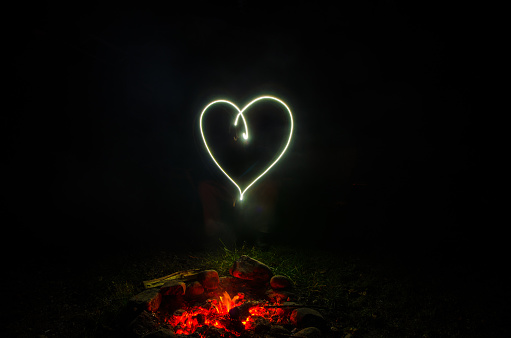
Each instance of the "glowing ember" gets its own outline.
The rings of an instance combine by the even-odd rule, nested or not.
[[[217,299],[208,300],[206,304],[201,306],[195,306],[176,311],[173,315],[165,317],[164,321],[172,326],[177,334],[189,335],[196,332],[200,328],[205,328],[198,333],[202,337],[206,337],[208,327],[213,327],[223,330],[232,336],[240,336],[240,330],[254,330],[257,318],[263,318],[274,324],[286,324],[288,320],[283,309],[277,307],[269,308],[267,302],[262,303],[254,302],[247,303],[242,292],[232,298],[226,291]],[[230,316],[229,311],[243,304],[249,305],[248,314],[236,320]],[[252,306],[252,303],[257,305]]]

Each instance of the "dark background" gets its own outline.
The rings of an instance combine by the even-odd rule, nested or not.
[[[490,156],[484,139],[489,125],[481,105],[481,60],[478,55],[483,38],[474,8],[390,1],[360,1],[353,5],[332,5],[328,3],[231,1],[222,3],[119,6],[91,2],[81,5],[40,5],[12,10],[11,44],[6,52],[14,60],[4,66],[16,74],[8,95],[14,104],[1,113],[4,153],[3,197],[4,243],[39,254],[89,255],[124,249],[160,246],[180,250],[195,247],[203,225],[197,188],[199,181],[215,170],[205,158],[198,133],[198,117],[203,107],[213,99],[226,98],[242,106],[260,94],[276,95],[288,103],[295,116],[295,132],[291,148],[271,175],[282,182],[275,233],[280,241],[327,248],[395,251],[407,255],[411,253],[461,252],[472,257],[499,248],[501,230],[489,217]]]

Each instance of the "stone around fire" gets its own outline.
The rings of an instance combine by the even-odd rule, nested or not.
[[[213,290],[217,289],[219,282],[219,276],[217,271],[213,270],[206,270],[201,272],[198,276],[199,281],[205,289],[209,290]]]
[[[280,275],[276,275],[271,278],[270,283],[272,289],[283,289],[288,288],[292,286],[292,282],[291,281],[287,276]]]
[[[271,336],[281,337],[282,336],[290,336],[291,334],[291,332],[282,326],[280,325],[272,325],[270,329],[269,334]]]
[[[270,321],[267,319],[263,317],[256,317],[254,321],[254,332],[259,335],[261,335],[268,332],[270,330],[271,326]]]
[[[196,281],[187,285],[185,295],[188,297],[192,297],[190,298],[196,297],[204,293],[204,288],[202,284],[200,282]]]
[[[135,310],[142,309],[147,310],[151,312],[155,312],[159,308],[162,298],[162,296],[158,288],[151,288],[153,289],[148,289],[134,296],[130,300],[129,304],[135,308]]]
[[[296,301],[298,298],[296,294],[292,292],[285,290],[275,290],[271,289],[267,291],[266,291],[265,295],[267,299],[271,301],[271,302]]]
[[[313,309],[307,308],[299,308],[292,311],[290,318],[291,322],[299,329],[309,327],[316,327],[323,328],[325,325],[325,320],[323,316],[317,311]]]
[[[229,271],[232,276],[242,279],[263,282],[268,282],[273,274],[270,268],[261,262],[247,256],[243,254],[239,259],[235,261],[233,265]]]
[[[306,328],[301,330],[297,332],[292,336],[296,337],[315,338],[320,338],[322,337],[322,333],[318,328],[314,327],[308,327]]]
[[[164,296],[171,295],[184,295],[186,290],[186,285],[184,282],[173,280],[174,281],[169,281],[164,284],[160,289],[160,293]]]

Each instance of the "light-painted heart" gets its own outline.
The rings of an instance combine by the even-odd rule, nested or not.
[[[226,100],[217,100],[210,103],[203,109],[200,118],[200,129],[203,141],[207,151],[216,165],[221,171],[236,187],[239,191],[240,195],[240,200],[243,200],[244,195],[250,187],[251,187],[275,165],[281,158],[286,151],[291,141],[293,130],[293,119],[291,111],[287,105],[280,99],[270,96],[262,96],[253,100],[240,110],[234,103]],[[278,156],[265,170],[243,189],[234,181],[220,165],[214,157],[209,147],[204,134],[203,127],[203,117],[210,107],[216,104],[225,103],[230,105],[235,108],[238,112],[234,121],[234,126],[237,126],[240,116],[243,122],[245,131],[242,136],[248,142],[249,136],[248,126],[244,114],[249,107],[261,100],[272,100],[277,102],[284,106],[289,114],[290,120],[290,125],[289,136],[286,144],[282,151]]]

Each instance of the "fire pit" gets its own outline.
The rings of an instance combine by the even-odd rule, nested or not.
[[[128,326],[129,332],[136,337],[285,337],[294,335],[304,337],[321,337],[325,326],[325,321],[319,312],[296,303],[298,297],[293,291],[293,282],[285,276],[274,275],[268,266],[247,256],[241,256],[230,269],[231,276],[220,277],[216,271],[212,270],[201,271],[197,270],[182,271],[168,276],[144,282],[145,290],[131,299],[129,305],[136,317]]]

